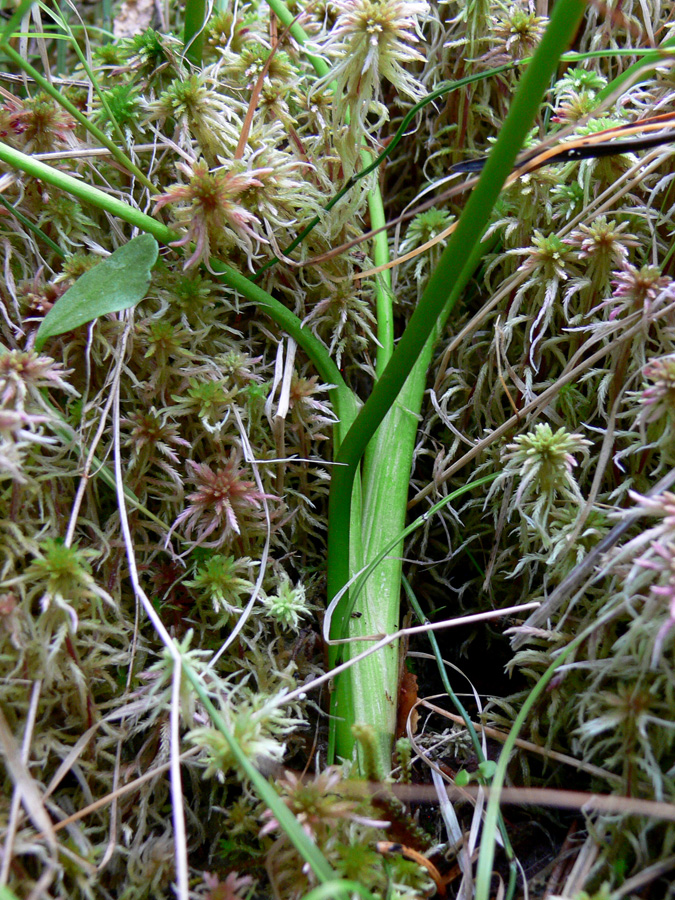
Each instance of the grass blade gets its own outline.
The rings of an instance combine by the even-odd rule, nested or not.
[[[186,661],[182,658],[183,670],[209,714],[214,725],[224,736],[239,766],[251,783],[262,800],[272,812],[278,823],[317,877],[322,882],[336,882],[336,875],[317,846],[307,835],[291,811],[280,798],[272,786],[250,761],[229,730],[204,689],[199,679]]]
[[[205,0],[186,0],[184,11],[184,32],[183,37],[185,57],[196,67],[201,67],[202,59],[205,27],[208,19],[208,8]]]

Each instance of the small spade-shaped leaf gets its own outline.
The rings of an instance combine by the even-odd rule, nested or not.
[[[150,282],[151,270],[158,257],[158,243],[150,234],[142,234],[118,249],[92,269],[81,276],[57,301],[42,321],[36,337],[35,348],[40,351],[47,339],[72,330],[102,315],[120,311],[132,307],[144,297]]]

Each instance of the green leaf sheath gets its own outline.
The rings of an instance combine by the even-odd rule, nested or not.
[[[331,480],[329,542],[329,600],[334,597],[349,581],[349,529],[352,486],[362,457],[371,439],[398,395],[437,322],[443,323],[467,282],[481,252],[480,240],[489,222],[491,211],[538,111],[543,96],[557,67],[559,58],[571,41],[585,9],[584,0],[561,0],[555,7],[550,23],[538,49],[522,78],[503,128],[455,231],[387,367],[343,442],[335,461],[344,464],[335,467]],[[342,610],[350,606],[345,594],[332,621],[333,637],[341,636],[343,629]],[[352,752],[347,738],[351,725],[347,718],[340,726],[340,733],[348,744],[343,746],[338,736],[338,753]],[[338,700],[337,705],[348,715],[349,709]]]
[[[201,66],[203,49],[205,24],[208,20],[208,4],[203,0],[186,0],[184,11],[184,31],[183,36],[185,57],[195,66]]]

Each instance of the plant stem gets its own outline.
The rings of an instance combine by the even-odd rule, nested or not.
[[[272,319],[291,335],[307,354],[326,383],[333,385],[332,398],[336,412],[340,419],[337,428],[337,440],[346,432],[358,411],[358,401],[346,384],[341,374],[324,346],[309,329],[303,326],[299,318],[271,295],[229,266],[216,259],[210,259],[209,264],[219,279],[240,293],[248,300],[264,309]],[[161,243],[169,246],[179,238],[171,229],[135,208],[75,178],[0,142],[0,161],[5,163],[101,209],[152,235]]]
[[[389,361],[393,352],[394,338],[393,313],[393,298],[391,286],[391,271],[387,270],[376,277],[376,300],[377,336],[379,345],[377,349],[376,370],[377,376],[381,375]],[[375,184],[368,197],[371,229],[376,230],[382,227],[387,223],[380,189]],[[386,265],[389,261],[389,249],[387,231],[383,230],[373,238],[373,255],[375,266]],[[361,159],[366,167],[372,158],[368,151],[361,150]]]
[[[200,680],[182,654],[179,659],[185,676],[190,682],[208,713],[213,724],[224,737],[233,755],[242,771],[251,782],[263,802],[272,811],[280,826],[321,882],[335,881],[336,874],[316,844],[306,835],[296,817],[281,799],[267,779],[258,771],[229,730],[223,718],[215,707]],[[181,654],[179,649],[174,641],[173,648],[174,653]]]
[[[631,80],[637,72],[643,71],[644,79],[648,79],[654,75],[654,70],[645,70],[645,66],[651,63],[655,65],[672,56],[675,46],[675,36],[663,41],[659,48],[642,52],[641,59],[630,66],[603,88],[599,92],[597,96],[598,101],[602,101],[613,94],[625,83]]]
[[[364,508],[360,509],[361,491],[359,479],[355,477],[350,485],[350,498],[348,522],[342,545],[345,566],[349,572],[360,571],[367,556],[371,557],[394,536],[401,533],[405,517],[408,483],[417,419],[401,407],[396,407],[372,447],[372,465],[365,470],[375,474],[369,480],[368,498],[364,492]],[[389,767],[389,736],[395,716],[395,693],[390,686],[397,681],[397,647],[386,647],[378,659],[371,656],[359,664],[359,676],[352,670],[341,679],[342,689],[334,691],[331,704],[334,714],[345,722],[344,727],[330,727],[329,758],[333,758],[336,736],[341,735],[340,754],[352,753],[351,723],[360,720],[371,722],[371,710],[376,722],[385,725],[376,729],[380,765],[385,772]],[[372,605],[366,602],[358,627],[361,634],[381,629],[390,631],[395,628],[398,615],[398,599],[391,601],[392,592],[398,594],[400,582],[400,561],[386,561],[378,572],[379,602]],[[378,376],[384,372],[393,352],[393,301],[390,276],[378,280],[376,292],[378,343],[376,370]],[[303,46],[307,38],[281,0],[269,0],[270,6]],[[379,188],[375,183],[369,194],[369,207],[372,227],[377,228],[385,224],[384,208]],[[374,257],[378,266],[389,261],[387,234],[383,230],[374,240]],[[319,77],[326,77],[330,71],[321,59],[309,56]],[[372,154],[362,149],[361,158],[366,169],[372,164]],[[336,660],[341,653],[332,647],[328,655]],[[367,592],[375,590],[374,580],[368,583]],[[363,691],[363,683],[371,684],[372,690]],[[329,534],[334,527],[329,514]],[[370,545],[365,557],[366,540]],[[426,370],[420,374],[423,382]]]
[[[504,743],[494,775],[490,783],[490,793],[484,820],[477,871],[475,894],[476,900],[489,900],[495,848],[495,832],[500,810],[500,793],[505,781],[507,767],[515,747],[515,743],[522,728],[535,703],[541,695],[558,667],[595,631],[611,620],[617,613],[618,609],[612,609],[589,626],[563,649],[542,675],[523,704]]]
[[[26,60],[4,39],[0,44],[0,50],[6,55],[38,84],[44,92],[48,94],[84,127],[100,143],[108,149],[115,160],[126,170],[137,178],[152,194],[159,191],[146,176],[113,141],[64,96]]]
[[[307,40],[307,36],[301,26],[297,23],[296,18],[288,9],[283,0],[268,0],[268,4],[272,10],[277,16],[284,26],[290,27],[290,33],[299,44],[304,47]],[[322,58],[312,54],[306,53],[307,58],[315,70],[320,79],[328,75],[330,70],[327,64]]]

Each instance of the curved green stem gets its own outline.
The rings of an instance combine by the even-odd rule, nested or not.
[[[336,428],[335,442],[337,448],[355,419],[359,406],[356,396],[349,388],[325,347],[307,327],[303,326],[299,318],[282,304],[261,288],[254,284],[245,276],[221,261],[213,258],[208,263],[219,279],[242,294],[249,301],[266,310],[272,319],[297,342],[308,355],[323,380],[334,387],[331,392],[335,411],[339,418]]]
[[[294,16],[288,9],[283,0],[267,0],[269,6],[285,27],[290,27],[290,32],[299,45],[304,47],[307,40],[307,35],[296,20],[297,16]],[[320,78],[324,77],[329,74],[330,69],[327,63],[322,58],[310,53],[306,53],[307,58]]]
[[[649,78],[654,75],[653,71],[645,71],[645,65],[651,63],[655,65],[672,56],[675,49],[675,36],[663,41],[658,48],[645,51],[632,51],[636,55],[640,55],[640,59],[625,70],[602,89],[598,94],[598,100],[603,101],[633,77],[636,73],[643,71],[645,79]],[[631,53],[627,49],[626,54]]]
[[[333,386],[332,397],[337,414],[340,419],[337,428],[337,440],[341,438],[355,417],[358,409],[358,401],[347,385],[325,347],[308,328],[304,327],[300,319],[267,292],[220,260],[210,259],[209,264],[220,280],[239,292],[248,300],[265,309],[271,318],[293,337],[310,358],[324,381]],[[0,161],[54,186],[123,220],[142,231],[152,234],[159,242],[169,246],[178,239],[178,235],[165,225],[130,205],[0,142]]]
[[[62,190],[127,222],[136,227],[153,235],[159,241],[167,244],[178,239],[177,235],[166,226],[126,203],[29,155],[10,147],[0,141],[0,161],[27,174]]]
[[[377,279],[376,294],[378,341],[380,345],[378,349],[376,369],[378,375],[384,370],[393,350],[393,298],[391,292],[391,277],[388,271],[385,277]],[[306,34],[282,0],[268,0],[269,5],[300,45],[304,47],[307,40]],[[372,153],[363,148],[360,155],[365,168],[354,178],[350,178],[347,183],[335,197],[324,208],[324,212],[329,211],[353,186],[356,181],[375,169],[383,157],[372,162]],[[384,225],[386,221],[381,193],[376,183],[370,190],[368,200],[372,228],[378,228]],[[376,266],[385,265],[389,262],[389,252],[387,234],[383,231],[374,238],[374,258]],[[311,54],[306,55],[320,78],[326,77],[330,70],[328,66],[321,58]],[[317,215],[285,250],[285,255],[290,252],[307,236],[320,220]],[[279,258],[273,257],[252,276],[252,280],[257,280],[261,274],[277,262]]]
[[[126,170],[133,175],[153,194],[159,191],[146,176],[113,141],[64,96],[7,42],[7,38],[0,42],[0,50],[37,83],[43,91],[51,96],[99,142],[108,149],[115,160]]]
[[[101,88],[97,79],[85,55],[82,51],[67,18],[67,5],[63,3],[63,8],[55,10],[49,9],[44,3],[40,3],[42,11],[49,16],[57,24],[65,39],[71,46],[86,73],[115,132],[120,143],[124,145],[125,137],[111,109],[104,92]],[[58,40],[58,51],[64,46],[64,40]]]

